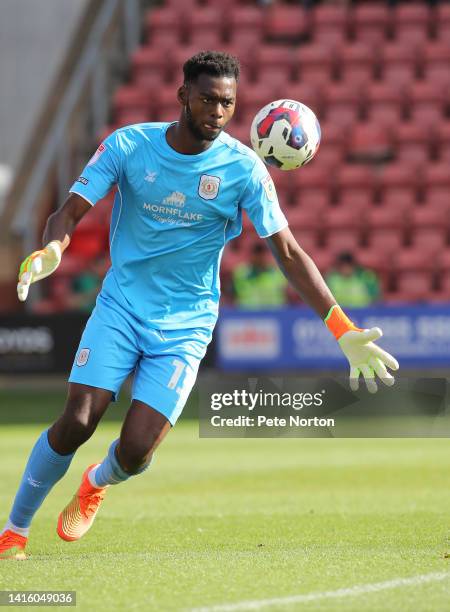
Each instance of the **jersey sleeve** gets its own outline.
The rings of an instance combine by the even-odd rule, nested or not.
[[[266,238],[274,234],[288,226],[288,222],[280,207],[274,183],[263,162],[257,159],[249,180],[247,184],[240,202],[241,207],[246,211],[258,234],[262,238]]]
[[[78,194],[93,205],[106,196],[113,186],[119,182],[120,168],[120,150],[116,143],[115,133],[113,133],[100,145],[68,192]]]

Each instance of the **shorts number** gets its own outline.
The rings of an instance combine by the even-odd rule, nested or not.
[[[176,388],[178,382],[185,368],[185,363],[177,359],[172,360],[172,364],[175,368],[175,370],[169,381],[168,386],[169,389],[175,389],[179,394],[181,390],[180,388],[176,389]]]

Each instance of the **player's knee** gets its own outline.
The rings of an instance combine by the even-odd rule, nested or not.
[[[148,448],[148,445],[134,444],[123,444],[121,442],[118,449],[118,454],[119,462],[123,470],[129,474],[134,475],[144,471],[151,461],[152,454],[152,450]]]
[[[93,434],[97,426],[99,419],[93,405],[92,399],[86,396],[70,397],[64,412],[62,418],[67,437],[75,444],[81,445],[89,439]]]

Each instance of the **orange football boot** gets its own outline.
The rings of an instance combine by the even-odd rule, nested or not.
[[[86,469],[83,475],[81,484],[77,492],[71,501],[60,514],[58,519],[57,530],[59,537],[66,541],[74,541],[79,539],[89,530],[93,523],[96,515],[103,500],[106,492],[106,487],[102,488],[96,488],[92,486],[88,478],[88,474],[90,470],[100,464],[93,464]]]
[[[28,558],[24,551],[28,538],[7,529],[4,533],[0,534],[0,559],[7,559],[24,560]]]

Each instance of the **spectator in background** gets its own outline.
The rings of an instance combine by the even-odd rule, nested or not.
[[[351,252],[343,252],[338,255],[333,269],[325,277],[328,285],[335,296],[337,301],[348,307],[362,307],[370,305],[379,300],[381,296],[379,280],[374,272],[359,265]]]
[[[68,298],[68,305],[70,309],[88,313],[92,311],[95,305],[97,295],[100,290],[104,276],[110,265],[110,258],[106,255],[101,255],[91,260],[87,263],[86,268],[73,278],[72,283],[70,296]]]
[[[232,288],[234,299],[236,305],[245,308],[255,308],[278,307],[287,303],[287,288],[288,284],[286,279],[277,267],[274,266],[269,259],[270,255],[264,244],[257,242],[252,248],[250,261],[236,267],[232,276]]]

